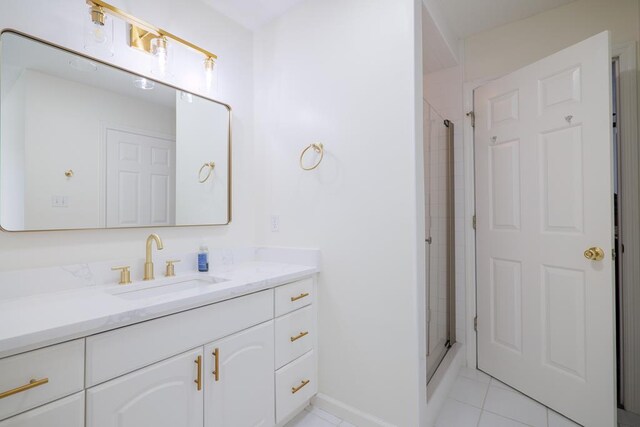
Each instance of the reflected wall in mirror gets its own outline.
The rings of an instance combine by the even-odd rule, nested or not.
[[[12,231],[228,224],[230,220],[230,149],[230,106],[201,97],[11,31],[4,31],[0,37],[0,223],[3,229]]]

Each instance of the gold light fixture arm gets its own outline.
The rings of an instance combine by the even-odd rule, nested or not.
[[[155,37],[165,37],[174,41],[205,56],[205,59],[217,60],[217,55],[202,48],[190,42],[167,31],[154,26],[112,5],[101,0],[86,0],[87,4],[92,7],[96,6],[102,8],[103,12],[123,20],[132,26],[132,36],[135,30],[138,38],[148,40],[148,33]],[[146,47],[142,47],[144,42],[134,44],[134,37],[131,41],[133,46],[144,50],[149,51]]]

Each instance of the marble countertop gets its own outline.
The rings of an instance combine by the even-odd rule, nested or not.
[[[89,335],[178,312],[275,287],[289,282],[311,276],[319,271],[317,267],[264,261],[250,261],[212,268],[209,273],[183,272],[171,279],[158,278],[153,284],[161,285],[170,280],[180,281],[209,275],[224,281],[147,297],[129,299],[118,295],[125,286],[115,284],[99,285],[8,299],[0,300],[0,358],[45,346]],[[150,282],[136,282],[126,286],[127,292],[148,286]]]

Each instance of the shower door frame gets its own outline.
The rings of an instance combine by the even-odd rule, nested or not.
[[[456,341],[456,308],[455,285],[455,181],[454,170],[455,164],[454,123],[447,119],[443,119],[443,124],[446,129],[446,144],[447,149],[445,190],[447,195],[446,206],[447,229],[446,234],[446,291],[447,307],[445,350],[437,361],[436,366],[433,370],[427,365],[427,384],[432,379],[450,349]],[[427,309],[431,312],[430,271],[428,271],[426,278]],[[426,328],[427,340],[427,360],[429,356],[429,345],[430,321],[432,316],[428,316]],[[438,116],[443,117],[428,102],[424,101],[424,106],[429,108],[429,122],[436,122],[430,119],[432,111],[436,112]],[[429,131],[429,154],[433,155],[431,135]],[[431,202],[429,202],[429,211],[425,211],[425,215],[430,215],[431,207]],[[424,243],[431,245],[431,235]],[[431,269],[431,261],[427,258],[427,264]],[[431,258],[431,250],[429,246],[428,257]],[[431,187],[428,194],[432,195]],[[431,186],[431,179],[428,184]],[[427,173],[431,173],[430,168]]]

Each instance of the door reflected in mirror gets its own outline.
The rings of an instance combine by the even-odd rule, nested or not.
[[[14,32],[6,31],[1,34],[0,107],[0,224],[3,229],[12,231],[228,224],[230,220],[230,106],[152,80]]]

